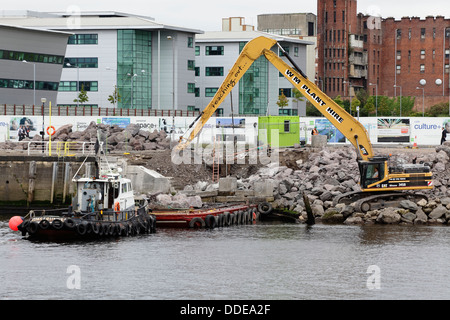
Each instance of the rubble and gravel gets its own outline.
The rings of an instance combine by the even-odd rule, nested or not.
[[[377,155],[386,155],[391,154],[390,159],[391,163],[404,164],[412,163],[414,158],[417,163],[423,163],[430,166],[433,176],[434,189],[430,190],[419,190],[428,197],[428,201],[422,200],[417,203],[407,200],[401,202],[398,208],[389,207],[364,213],[355,211],[354,207],[350,205],[340,204],[333,206],[333,200],[336,196],[353,191],[359,191],[359,173],[356,152],[352,146],[332,146],[319,150],[312,150],[305,159],[298,159],[294,165],[285,166],[274,163],[262,168],[256,173],[246,178],[238,179],[238,190],[252,190],[253,182],[263,180],[274,185],[273,199],[273,207],[291,210],[301,213],[300,221],[305,221],[307,217],[302,196],[304,192],[309,198],[316,220],[326,223],[365,224],[377,223],[386,224],[445,224],[450,223],[450,181],[449,170],[450,144],[446,144],[435,148],[414,149],[400,148],[390,148],[376,149]],[[191,190],[205,190],[215,187],[205,182],[198,182],[185,188]]]

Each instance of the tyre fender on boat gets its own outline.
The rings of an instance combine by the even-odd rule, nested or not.
[[[241,212],[240,210],[236,212],[236,223],[237,225],[241,225],[242,223],[242,210]]]
[[[223,215],[223,225],[227,227],[230,226],[231,222],[231,219],[230,212],[224,212]]]
[[[65,220],[64,221],[64,227],[65,227],[70,230],[74,229],[76,226],[75,221],[73,219],[69,218]]]
[[[236,215],[234,213],[230,213],[229,224],[229,226],[234,225],[236,222]]]
[[[52,228],[56,229],[54,230],[59,230],[63,228],[64,224],[63,223],[60,219],[56,219],[54,220],[53,220],[51,224]]]
[[[91,230],[94,234],[98,235],[100,230],[100,224],[98,223],[92,223],[91,226]]]
[[[40,228],[44,230],[48,229],[49,225],[50,227],[50,222],[48,220],[44,219],[40,221],[39,224]]]
[[[28,224],[27,229],[28,233],[31,235],[35,234],[38,231],[39,225],[37,222],[33,221],[32,221]]]
[[[194,217],[194,218],[190,220],[189,225],[190,228],[194,228],[203,227],[205,226],[205,222],[202,218],[198,217]]]
[[[266,202],[263,202],[258,204],[258,210],[261,214],[266,215],[272,212],[272,207],[270,203]]]
[[[217,218],[217,227],[223,227],[224,225],[224,218],[223,214],[220,214],[216,216]]]
[[[206,227],[207,227],[211,229],[214,229],[216,226],[216,220],[214,215],[208,215],[205,217],[205,221]]]
[[[76,230],[79,235],[84,235],[86,234],[88,230],[87,226],[88,225],[84,222],[81,223],[77,225],[77,230]]]

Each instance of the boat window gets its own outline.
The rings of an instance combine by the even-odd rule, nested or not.
[[[127,185],[128,184],[124,183],[122,185],[121,183],[122,191],[120,192],[125,193],[127,192]]]
[[[131,183],[129,181],[128,186],[128,190],[129,192],[133,190],[132,187]]]

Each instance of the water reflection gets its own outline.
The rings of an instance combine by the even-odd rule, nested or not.
[[[0,299],[16,298],[21,299],[232,299],[445,299],[450,297],[449,287],[443,277],[450,264],[449,228],[433,226],[397,226],[375,225],[371,226],[315,225],[310,227],[300,224],[263,223],[210,230],[193,230],[159,229],[155,234],[124,238],[84,242],[53,243],[24,241],[19,233],[11,233],[6,219],[0,222]],[[69,265],[79,265],[82,275],[81,290],[68,290],[66,286],[67,275],[66,270]],[[367,288],[368,268],[371,264],[379,266],[381,273],[381,290],[371,290]],[[40,270],[37,278],[35,270]]]

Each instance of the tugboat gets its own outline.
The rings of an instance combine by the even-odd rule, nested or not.
[[[131,180],[123,177],[109,168],[109,172],[105,174],[96,174],[96,177],[85,177],[72,180],[76,185],[76,193],[73,198],[72,205],[65,209],[44,210],[40,211],[32,210],[24,218],[15,216],[10,219],[9,225],[12,230],[21,232],[24,237],[28,234],[28,239],[49,240],[90,239],[125,236],[131,236],[144,233],[154,233],[156,229],[156,217],[149,212],[146,200],[140,201],[134,198]],[[97,173],[100,165],[96,161]]]

